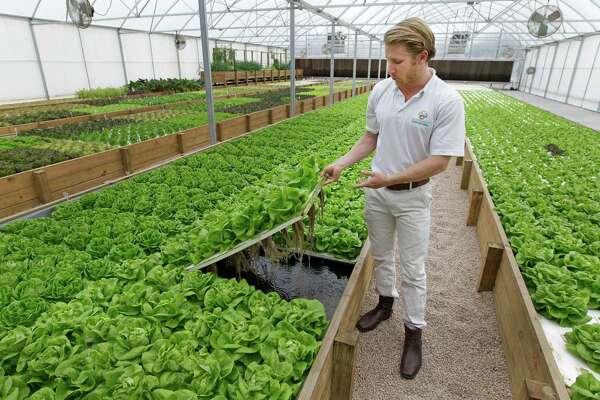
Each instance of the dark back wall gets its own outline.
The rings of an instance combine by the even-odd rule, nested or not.
[[[431,67],[435,69],[438,76],[443,79],[450,80],[475,81],[510,82],[513,66],[513,61],[477,60],[431,60],[429,63]],[[330,59],[296,59],[296,67],[304,70],[304,76],[329,76]],[[335,62],[335,77],[352,77],[353,63],[353,59],[337,59]],[[368,60],[360,58],[357,62],[357,78],[367,78]],[[371,60],[371,78],[377,78],[378,60]],[[381,60],[381,77],[385,77],[386,60]]]

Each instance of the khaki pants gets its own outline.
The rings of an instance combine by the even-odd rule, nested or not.
[[[367,223],[374,262],[377,293],[383,296],[398,298],[399,294],[396,285],[395,241],[397,242],[399,258],[398,262],[402,276],[401,289],[404,308],[404,322],[411,329],[425,327],[426,283],[425,263],[428,247],[431,215],[430,211],[432,196],[432,188],[430,183],[410,190],[394,191],[385,188],[377,189],[365,189],[365,218]]]

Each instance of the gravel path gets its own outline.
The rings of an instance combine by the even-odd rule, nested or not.
[[[432,221],[429,254],[427,261],[428,291],[427,319],[428,325],[423,334],[424,356],[423,366],[415,381],[401,379],[399,369],[403,338],[402,309],[397,301],[393,316],[374,331],[361,334],[358,349],[353,400],[438,400],[442,399],[461,400],[490,400],[511,399],[507,366],[497,326],[492,293],[477,294],[476,285],[480,262],[478,241],[474,228],[465,226],[465,219],[467,194],[459,189],[461,168],[452,160],[447,171],[435,178],[433,185]],[[363,305],[363,312],[369,311],[377,302],[376,292],[372,286]]]

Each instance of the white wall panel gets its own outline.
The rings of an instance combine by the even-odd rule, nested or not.
[[[57,24],[44,24],[40,25],[34,25],[34,29],[37,39],[40,56],[45,74],[50,97],[55,97],[68,96],[83,88],[88,88],[88,84],[81,47],[77,30],[73,25]]]
[[[582,44],[582,48],[578,65],[573,78],[573,82],[568,102],[571,104],[582,107],[584,106],[584,99],[591,91],[591,79],[591,74],[594,66],[594,62],[598,57],[598,50],[600,47],[600,35],[585,38]],[[595,68],[600,68],[597,61]]]
[[[152,50],[154,61],[155,74],[157,79],[162,78],[178,78],[179,74],[178,70],[176,49],[174,41],[174,36],[161,34],[151,34]]]
[[[0,17],[0,39],[0,62],[0,102],[8,102],[13,101],[45,98],[45,94],[33,43],[28,22],[22,19]]]
[[[539,48],[535,56],[534,62],[535,72],[530,76],[529,92],[532,93],[539,88],[542,72],[543,67],[547,53],[547,48],[541,47],[543,48]]]
[[[91,27],[81,30],[81,36],[84,50],[85,58],[90,80],[90,84],[92,88],[105,87],[115,87],[125,85],[125,81],[118,41],[117,31],[113,29]]]
[[[592,70],[585,98],[583,100],[582,107],[588,109],[595,111],[599,111],[600,93],[600,67],[597,62],[596,66]]]
[[[552,61],[552,58],[556,49],[556,46],[552,46],[548,47],[543,47],[540,54],[540,58],[538,62],[538,66],[535,73],[537,79],[534,79],[534,83],[532,91],[532,94],[543,96],[545,91],[546,85],[548,81],[549,77],[550,65]]]
[[[186,47],[182,50],[179,51],[179,57],[181,68],[181,72],[182,78],[191,79],[198,79],[198,48],[195,38],[186,38]]]
[[[150,50],[149,35],[145,33],[130,33],[126,34],[122,34],[121,38],[123,46],[123,51],[126,64],[127,74],[129,80],[134,81],[140,78],[145,79],[153,78],[154,76],[153,68],[151,59]]]
[[[571,45],[571,41],[559,43],[556,48],[556,53],[553,57],[554,62],[550,66],[551,70],[549,72],[549,79],[545,96],[550,99],[557,100],[566,97],[566,93],[560,94],[559,91],[559,86],[562,79],[564,68]]]
[[[582,44],[582,40],[573,40],[569,42],[570,46],[567,54],[563,64],[564,65],[563,72],[560,80],[560,84],[558,90],[558,94],[559,96],[558,101],[566,101],[566,100],[573,75],[576,67],[577,67],[576,63],[580,48]]]

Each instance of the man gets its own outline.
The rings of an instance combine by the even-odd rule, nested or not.
[[[435,75],[435,71],[428,67],[428,62],[435,54],[434,36],[429,27],[419,18],[408,18],[387,31],[384,36],[387,71],[390,77],[376,84],[368,100],[366,132],[346,155],[324,169],[323,174],[328,176],[327,184],[336,181],[343,169],[361,160],[376,150],[370,171],[362,171],[367,178],[357,184],[365,190],[365,214],[375,267],[375,278],[379,301],[376,307],[361,317],[357,324],[359,331],[366,332],[374,329],[391,315],[394,299],[400,297],[396,287],[395,240],[398,246],[400,272],[402,276],[401,290],[404,307],[405,339],[400,369],[402,377],[413,380],[421,366],[422,353],[421,334],[425,325],[426,282],[425,265],[429,236],[432,191],[429,178],[446,170],[451,156],[463,156],[465,129],[463,102],[458,92]]]

